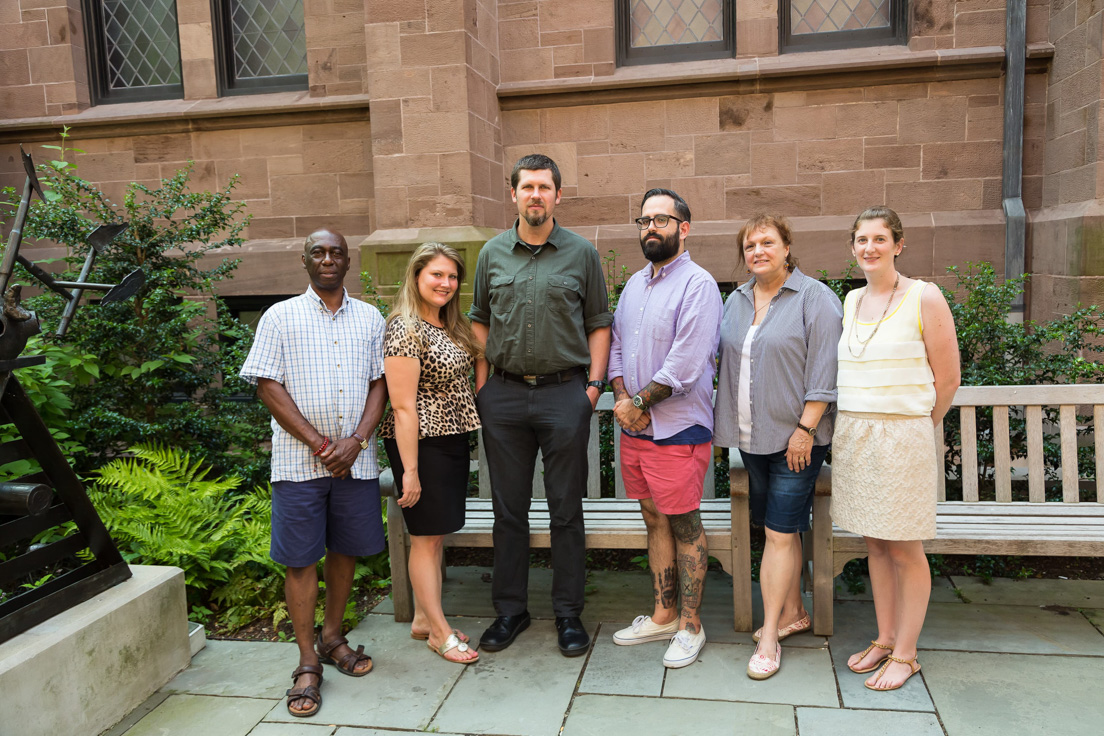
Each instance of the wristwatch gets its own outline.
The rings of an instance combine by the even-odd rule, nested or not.
[[[812,437],[815,437],[816,431],[816,427],[807,427],[798,422],[797,426],[799,429],[807,433]]]
[[[635,407],[640,410],[644,410],[645,408],[644,402],[641,396],[637,395],[632,397],[632,402]]]
[[[605,382],[601,380],[594,380],[590,381],[586,384],[587,388],[592,387],[597,388],[600,392],[604,390],[605,386]]]
[[[361,449],[363,450],[367,449],[369,445],[369,441],[355,432],[350,435],[358,441]]]

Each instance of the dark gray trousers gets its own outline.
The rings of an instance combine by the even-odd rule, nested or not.
[[[529,561],[529,511],[533,493],[533,476],[538,447],[543,455],[544,479],[549,510],[553,574],[552,599],[555,616],[580,616],[584,605],[585,574],[585,539],[582,503],[587,483],[587,455],[592,407],[586,393],[585,372],[564,383],[534,387],[491,376],[477,396],[492,490],[494,559],[492,597],[497,615],[517,615],[526,610]]]

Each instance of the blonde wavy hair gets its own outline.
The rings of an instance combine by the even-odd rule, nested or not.
[[[450,339],[476,359],[482,358],[482,347],[473,334],[469,320],[459,309],[459,284],[464,281],[466,270],[463,258],[455,249],[437,242],[427,242],[417,247],[410,259],[402,282],[387,322],[400,320],[410,335],[420,335],[418,325],[425,302],[418,291],[418,279],[423,269],[432,261],[440,256],[446,257],[456,265],[458,278],[458,288],[447,304],[441,308],[440,317],[446,333]]]

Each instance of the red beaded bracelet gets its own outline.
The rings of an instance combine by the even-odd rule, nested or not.
[[[320,456],[323,451],[327,448],[330,443],[330,437],[325,437],[323,442],[319,448],[313,454],[313,456]]]

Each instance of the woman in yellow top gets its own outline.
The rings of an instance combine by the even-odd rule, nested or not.
[[[438,243],[421,244],[412,256],[388,321],[384,345],[384,369],[392,410],[382,421],[379,431],[393,471],[398,500],[412,541],[408,565],[415,601],[415,613],[410,637],[427,641],[430,648],[449,661],[468,665],[479,658],[464,634],[449,627],[441,605],[441,578],[442,537],[464,526],[467,481],[469,474],[469,433],[481,426],[469,381],[475,360],[483,354],[459,305],[459,286],[464,277],[464,264],[458,251]]]
[[[954,323],[948,304],[936,286],[900,275],[894,261],[904,248],[903,228],[896,212],[882,206],[869,208],[858,216],[851,230],[852,250],[868,284],[848,294],[844,304],[843,332],[838,346],[838,415],[833,444],[832,519],[839,527],[865,537],[878,631],[870,646],[848,658],[848,668],[857,673],[875,672],[864,683],[872,690],[892,690],[901,687],[921,666],[916,663],[917,645],[931,591],[931,577],[922,542],[936,535],[937,473],[943,472],[934,430],[950,406],[960,380],[960,362]]]

